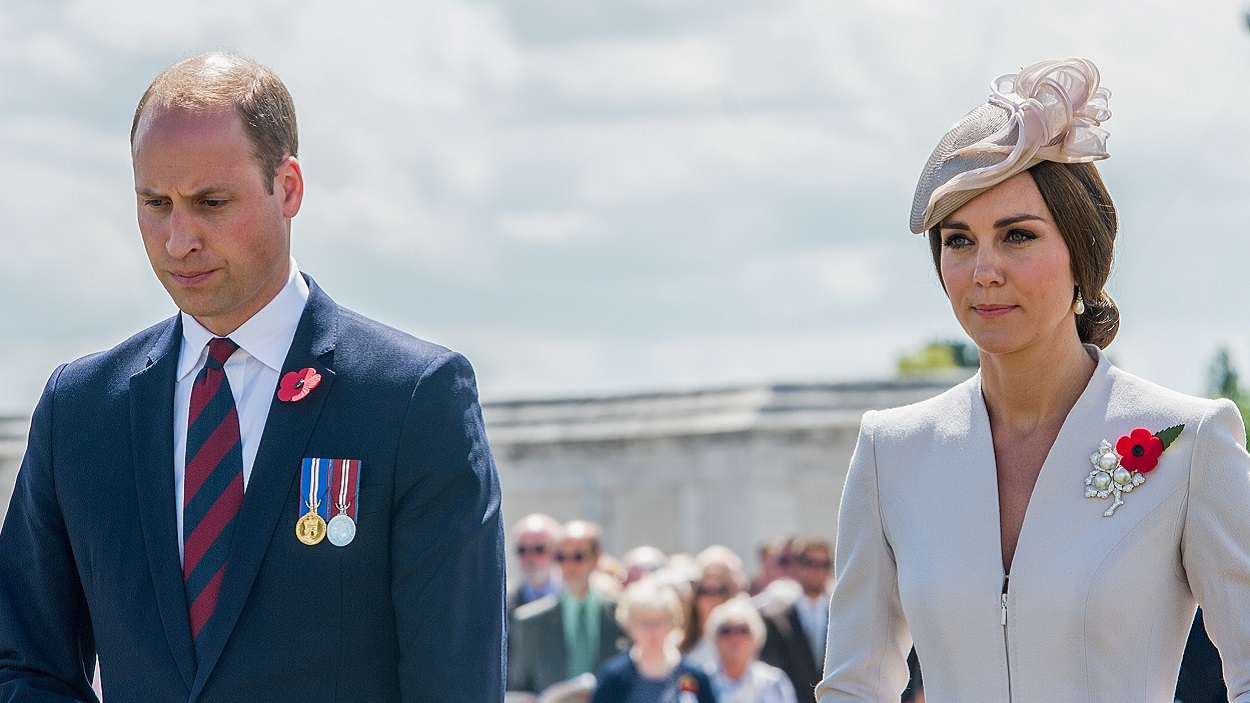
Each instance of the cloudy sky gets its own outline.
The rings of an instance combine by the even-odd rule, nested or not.
[[[200,50],[223,48],[248,54],[282,74],[298,104],[307,192],[294,228],[296,258],[340,303],[467,354],[476,366],[484,399],[697,387],[777,380],[840,380],[890,377],[898,356],[933,339],[962,337],[930,268],[926,244],[905,226],[915,178],[933,145],[949,125],[987,97],[990,78],[1044,58],[1091,57],[1112,92],[1111,159],[1100,166],[1121,211],[1122,234],[1110,291],[1121,307],[1124,327],[1111,352],[1121,366],[1184,392],[1203,392],[1208,362],[1222,344],[1250,372],[1250,249],[1245,212],[1250,196],[1250,38],[1243,3],[1232,0],[1062,0],[1010,3],[973,0],[580,0],[357,2],[269,0],[152,3],[121,0],[0,0],[0,323],[8,335],[0,366],[0,409],[27,412],[55,363],[110,346],[174,311],[146,264],[136,230],[127,136],[133,106],[151,78],[165,65]]]

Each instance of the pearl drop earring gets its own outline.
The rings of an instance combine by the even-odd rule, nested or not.
[[[1086,307],[1082,296],[1078,288],[1076,295],[1076,299],[1073,305],[1073,310],[1076,315],[1084,314]]]

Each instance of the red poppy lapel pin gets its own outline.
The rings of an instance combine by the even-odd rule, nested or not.
[[[314,389],[319,385],[322,377],[314,368],[309,367],[301,370],[288,372],[281,378],[277,394],[279,400],[285,402],[295,402],[303,399]]]
[[[1117,508],[1124,504],[1123,494],[1128,493],[1145,482],[1145,475],[1156,468],[1161,455],[1183,431],[1185,424],[1178,424],[1153,433],[1144,428],[1133,429],[1129,434],[1121,437],[1114,446],[1104,439],[1096,451],[1089,456],[1093,468],[1085,480],[1085,497],[1104,499],[1114,496],[1113,504],[1104,513],[1104,517],[1111,517]]]

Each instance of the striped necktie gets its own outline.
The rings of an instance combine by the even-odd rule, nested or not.
[[[189,405],[184,492],[184,545],[183,572],[192,636],[196,638],[213,615],[224,572],[235,518],[243,499],[241,435],[234,398],[223,365],[239,346],[227,338],[215,338],[210,341],[207,362],[194,381]]]

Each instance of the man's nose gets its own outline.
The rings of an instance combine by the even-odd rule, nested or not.
[[[197,250],[202,246],[194,219],[181,207],[174,205],[171,210],[168,225],[168,231],[166,249],[170,256],[176,259],[180,259]]]

